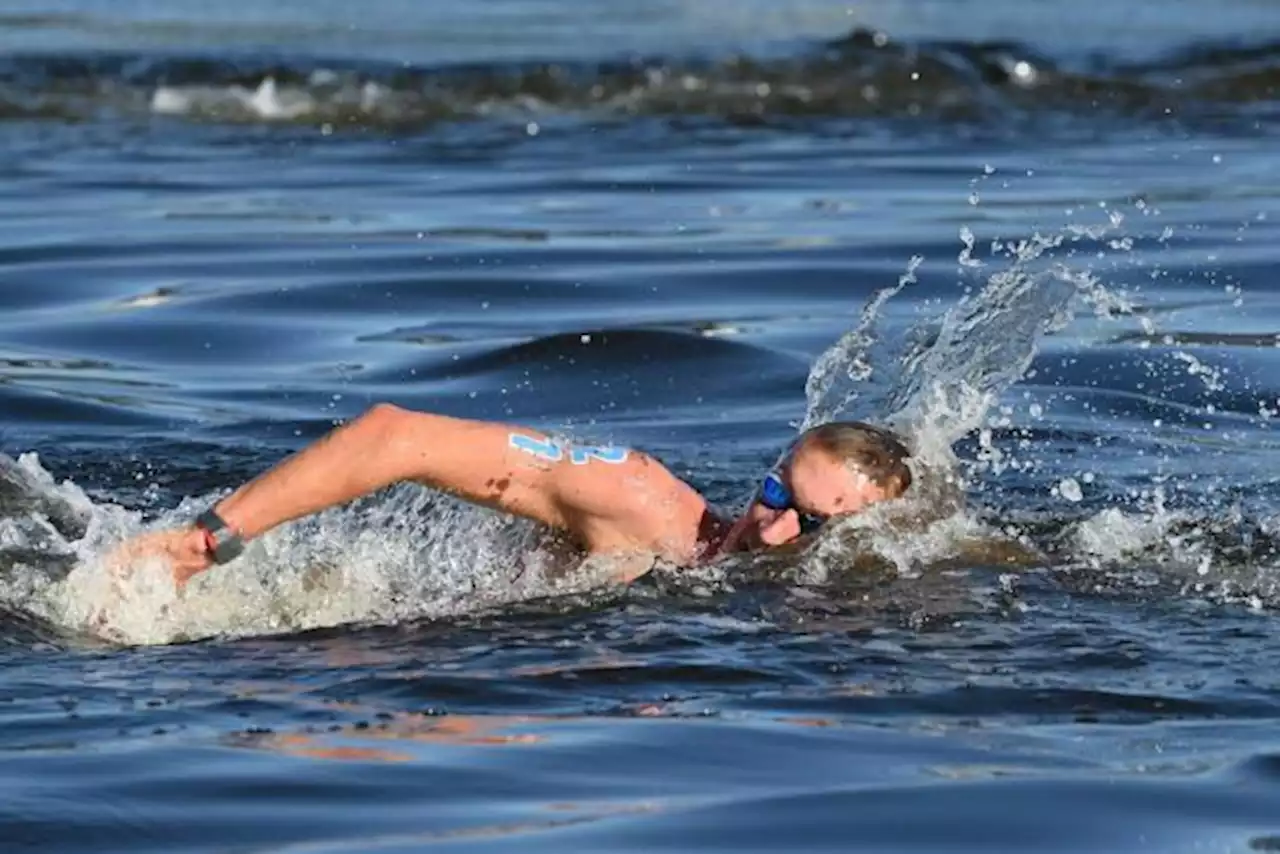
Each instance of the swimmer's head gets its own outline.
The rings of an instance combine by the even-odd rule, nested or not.
[[[797,439],[775,468],[766,476],[751,503],[726,536],[722,549],[728,551],[783,545],[822,525],[827,519],[857,513],[874,504],[902,496],[911,485],[912,475],[908,466],[909,450],[893,432],[860,422],[831,422],[808,430]]]

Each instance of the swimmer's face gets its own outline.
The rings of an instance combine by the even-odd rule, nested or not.
[[[801,444],[774,470],[789,499],[785,508],[769,507],[758,495],[731,529],[722,548],[726,551],[743,550],[785,545],[829,518],[856,513],[873,504],[893,497],[871,479],[820,448]]]

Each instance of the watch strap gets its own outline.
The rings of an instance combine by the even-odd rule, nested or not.
[[[244,548],[244,542],[237,532],[226,523],[212,508],[195,518],[195,525],[205,532],[210,554],[216,564],[224,564],[233,560],[241,554]]]

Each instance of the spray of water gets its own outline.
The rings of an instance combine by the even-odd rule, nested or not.
[[[1123,220],[1116,214],[1108,227],[1073,227],[1061,233],[995,247],[1007,253],[1008,265],[992,274],[978,291],[965,296],[936,318],[927,318],[894,343],[876,333],[877,320],[886,303],[915,281],[921,258],[913,258],[897,284],[876,294],[868,303],[858,323],[815,361],[806,385],[807,406],[805,428],[840,417],[859,415],[882,421],[911,436],[919,456],[940,462],[950,460],[950,447],[961,437],[979,426],[1001,393],[1024,376],[1043,338],[1065,326],[1083,305],[1105,316],[1131,313],[1133,305],[1127,296],[1107,289],[1092,274],[1060,262],[1041,264],[1045,254],[1064,245],[1098,240]],[[972,267],[973,237],[969,235],[961,255],[962,266]]]
[[[1005,260],[978,286],[936,317],[927,317],[903,335],[888,341],[876,329],[890,300],[915,283],[919,260],[914,258],[898,283],[872,297],[857,324],[816,361],[807,384],[806,428],[839,417],[883,422],[901,432],[913,447],[916,471],[926,488],[849,519],[813,545],[801,561],[800,580],[822,584],[869,553],[908,574],[970,554],[973,563],[1030,560],[1066,571],[1104,572],[1128,586],[1149,584],[1151,575],[1178,593],[1263,607],[1275,601],[1280,590],[1273,568],[1280,557],[1273,516],[1255,520],[1211,497],[1198,508],[1170,506],[1162,455],[1150,457],[1152,487],[1139,490],[1132,500],[1071,519],[1053,518],[1049,537],[1033,537],[1028,527],[1006,518],[994,524],[981,506],[952,499],[986,489],[985,479],[1012,471],[1036,474],[1041,460],[1018,460],[996,446],[995,431],[1013,427],[1012,407],[1000,402],[1028,372],[1043,342],[1086,312],[1105,323],[1134,323],[1144,339],[1168,340],[1130,294],[1105,285],[1091,270],[1068,263],[1079,257],[1101,258],[1116,253],[1131,258],[1133,240],[1109,236],[1124,220],[1114,211],[1105,226],[1072,229],[1011,244],[993,243]],[[1154,388],[1193,383],[1212,393],[1225,391],[1228,372],[1180,349],[1161,362],[1153,358],[1144,363],[1144,379]],[[1044,494],[1060,502],[1079,505],[1096,474],[1087,468],[1073,476],[1042,478]],[[991,266],[976,259],[974,235],[964,230],[959,262],[966,274]],[[954,450],[963,437],[976,438],[976,452],[962,461]],[[1205,421],[1216,413],[1212,402],[1199,411]],[[1044,414],[1039,403],[1028,407],[1033,419]],[[1263,404],[1257,419],[1271,417]]]
[[[805,428],[841,417],[878,421],[897,430],[911,444],[916,485],[904,499],[845,520],[831,536],[821,539],[807,556],[808,580],[823,581],[848,560],[850,549],[873,551],[907,574],[952,557],[961,549],[999,537],[1029,546],[1029,540],[1016,531],[989,529],[958,498],[986,468],[1002,464],[990,441],[989,419],[1000,397],[1025,375],[1044,338],[1064,328],[1083,309],[1103,317],[1128,316],[1135,306],[1125,294],[1106,288],[1093,273],[1047,257],[1065,246],[1073,256],[1080,245],[1096,243],[1123,221],[1114,214],[1107,225],[1091,228],[1078,227],[1009,244],[993,243],[993,249],[1004,253],[1005,263],[938,316],[925,317],[906,333],[891,340],[877,331],[886,303],[916,282],[920,258],[913,258],[897,284],[874,295],[855,326],[815,361],[807,382]],[[960,266],[969,273],[987,266],[974,258],[975,239],[966,228],[961,235]],[[953,451],[958,439],[979,432],[980,455],[963,466]]]

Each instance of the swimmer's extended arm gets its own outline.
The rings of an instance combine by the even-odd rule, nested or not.
[[[417,481],[475,503],[530,518],[572,533],[589,549],[625,545],[629,531],[645,529],[646,514],[670,511],[689,499],[691,491],[661,466],[643,454],[599,449],[561,449],[536,431],[499,424],[410,411],[382,404],[329,434],[237,490],[215,507],[216,512],[247,541],[282,523],[345,503],[402,480]],[[190,540],[185,557],[169,547],[179,581],[209,567],[199,539]]]

